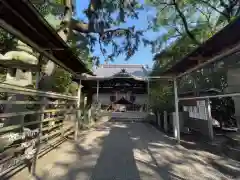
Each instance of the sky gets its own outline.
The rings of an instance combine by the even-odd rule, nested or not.
[[[140,64],[147,65],[151,68],[153,64],[153,55],[150,47],[145,47],[142,45],[140,45],[138,52],[137,52],[127,61],[125,61],[125,56],[119,56],[115,58],[114,62],[110,62],[108,63],[115,64]],[[136,29],[139,29],[147,27],[148,23],[147,22],[147,14],[154,14],[154,10],[148,10],[139,14],[139,19],[137,20],[131,20],[127,21],[127,23],[123,25],[125,27],[135,25]],[[84,19],[86,18],[82,11],[88,7],[89,0],[76,0],[76,14],[77,18]],[[98,46],[96,46],[95,51],[92,55],[99,56],[100,58],[100,63],[104,63],[104,59],[103,56],[100,51]],[[154,39],[161,34],[160,33],[152,32],[147,32],[145,37],[149,38],[150,39]],[[140,0],[141,2],[144,0]]]

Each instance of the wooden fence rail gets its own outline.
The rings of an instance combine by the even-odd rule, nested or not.
[[[14,169],[24,166],[28,166],[32,159],[38,159],[43,153],[56,144],[62,141],[65,137],[74,132],[77,119],[77,112],[81,110],[77,107],[78,97],[59,94],[52,92],[47,92],[31,89],[19,87],[7,84],[0,84],[0,92],[9,94],[7,96],[12,96],[21,94],[25,97],[33,96],[36,100],[29,101],[25,100],[10,101],[6,99],[0,99],[0,105],[3,107],[0,116],[0,178],[11,172]],[[24,106],[26,110],[18,112],[4,112],[6,106]],[[20,117],[24,119],[20,124],[13,124],[5,123],[10,119],[15,117]],[[35,106],[32,109],[27,107],[29,105]],[[30,118],[26,116],[30,116]]]

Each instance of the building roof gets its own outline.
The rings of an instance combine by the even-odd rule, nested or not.
[[[62,39],[50,25],[46,21],[38,12],[29,0],[1,0],[0,3],[1,10],[0,13],[0,26],[16,36],[24,42],[31,46],[37,50],[41,50],[47,57],[59,65],[72,73],[92,73],[83,62],[79,59]]]
[[[201,89],[196,92],[200,95],[198,96],[203,96],[216,95],[220,94],[222,91],[220,89],[214,88],[211,88],[207,89]],[[189,91],[185,92],[181,92],[179,93],[179,97],[192,97],[196,96],[195,93],[195,91]]]
[[[123,70],[130,75],[137,77],[146,77],[148,74],[148,72],[144,66],[139,64],[103,64],[96,68],[96,70],[94,72],[95,75],[98,76],[106,77],[110,77],[115,75]]]
[[[103,64],[99,66],[99,67],[95,69],[94,74],[95,76],[86,75],[82,75],[74,78],[74,80],[80,79],[83,81],[81,82],[84,87],[83,89],[87,89],[89,91],[90,89],[95,92],[98,83],[99,81],[99,86],[101,91],[104,92],[111,92],[115,90],[131,90],[135,92],[143,93],[144,92],[145,94],[146,89],[148,72],[146,68],[142,65],[134,64]]]
[[[229,24],[224,28],[209,39],[206,41],[200,46],[186,56],[182,59],[176,62],[175,64],[161,74],[173,74],[177,75],[185,72],[195,67],[208,61],[215,56],[216,56],[222,53],[226,50],[232,48],[238,44],[240,43],[240,17],[236,19],[236,20]]]
[[[149,72],[143,65],[135,64],[102,64],[93,71],[94,75],[94,76],[86,74],[84,74],[74,78],[74,80],[78,79],[87,80],[85,81],[98,80],[102,80],[121,79],[131,79],[137,81],[146,81],[148,76]]]

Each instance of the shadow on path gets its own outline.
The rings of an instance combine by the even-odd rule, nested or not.
[[[115,124],[110,131],[109,135],[103,139],[102,149],[96,165],[93,171],[91,179],[94,180],[112,180],[116,179],[133,180],[139,180],[140,178],[139,174],[134,157],[133,151],[134,145],[129,135],[129,127],[126,127],[128,126],[123,124],[121,125],[117,125]]]
[[[70,140],[58,150],[57,161],[53,162],[49,160],[48,164],[52,163],[49,169],[38,175],[43,180],[162,180],[175,179],[182,180],[186,179],[203,180],[222,180],[235,179],[239,178],[238,170],[240,166],[228,159],[212,154],[207,151],[198,149],[194,150],[178,145],[168,137],[154,128],[150,125],[141,123],[106,123],[103,125],[99,126],[84,136],[76,143]],[[236,172],[223,171],[219,166],[231,166]]]

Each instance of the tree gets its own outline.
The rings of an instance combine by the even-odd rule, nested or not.
[[[154,112],[159,111],[161,112],[166,110],[167,111],[172,111],[173,109],[173,88],[172,83],[170,83],[167,81],[164,82],[162,81],[159,83],[153,81],[150,85],[150,106],[153,110]]]
[[[32,2],[39,11],[58,33],[61,37],[72,49],[87,65],[90,69],[94,65],[99,65],[99,57],[95,57],[90,55],[94,50],[96,44],[98,43],[101,51],[106,61],[113,60],[114,57],[124,53],[127,60],[135,53],[141,40],[144,40],[143,35],[143,31],[135,30],[134,26],[126,28],[121,28],[121,24],[123,24],[130,18],[138,18],[138,12],[141,8],[141,5],[134,0],[129,0],[111,1],[107,0],[103,1],[99,0],[89,0],[89,6],[83,13],[87,16],[86,21],[78,19],[74,17],[74,0],[32,0]],[[40,88],[43,90],[50,90],[48,86],[54,83],[53,74],[50,74],[41,79]],[[112,46],[112,52],[107,54],[107,47]],[[56,68],[47,65],[54,74]],[[146,39],[145,44],[149,42]]]
[[[15,37],[12,35],[6,32],[5,30],[1,29],[0,30],[0,53],[3,54],[10,50],[11,49],[13,49],[16,45]]]
[[[180,60],[185,56],[192,51],[202,43],[213,35],[219,30],[229,23],[235,18],[240,15],[240,1],[230,0],[212,0],[208,1],[202,0],[197,1],[191,0],[181,0],[177,1],[173,0],[162,0],[158,1],[152,0],[148,0],[145,2],[157,8],[157,16],[152,18],[153,22],[153,28],[156,30],[162,29],[166,32],[155,41],[154,45],[159,47],[153,49],[161,52],[156,57],[153,69],[152,75],[157,75],[169,68],[179,60]],[[202,89],[217,88],[223,91],[227,85],[226,76],[226,70],[215,63],[215,64],[210,67],[206,67],[183,77],[182,78],[179,83],[179,91],[185,92],[194,90],[197,96],[198,90]],[[223,98],[218,101],[214,101],[213,107],[218,110],[219,114],[232,115],[232,111],[230,107],[231,105],[230,101],[225,98]],[[155,87],[154,91],[161,91],[161,88]],[[164,106],[163,102],[159,101],[158,106]],[[218,107],[219,105],[222,107],[220,112]],[[157,93],[153,99],[157,99]],[[228,114],[226,110],[226,109],[230,109]],[[228,121],[229,118],[224,118]]]
[[[160,1],[152,0],[146,0],[146,3],[155,7],[156,7],[157,13],[156,17],[153,17],[152,19],[154,23],[153,24],[154,29],[159,30],[159,28],[167,30],[158,40],[154,43],[161,48],[166,48],[161,46],[169,43],[169,39],[183,38],[187,35],[193,45],[200,45],[204,41],[213,35],[213,34],[240,15],[240,1],[236,0],[201,0],[197,1],[193,0],[158,0]]]
[[[64,32],[62,32],[62,38],[67,41],[72,40],[73,36],[80,36],[84,38],[85,44],[89,44],[89,48],[92,52],[96,44],[98,43],[101,51],[106,61],[113,60],[117,56],[121,54],[125,54],[127,60],[138,50],[138,46],[141,40],[144,40],[143,35],[144,31],[136,30],[134,25],[126,28],[122,28],[121,25],[125,23],[129,18],[138,18],[138,14],[142,7],[136,0],[121,0],[117,1],[103,0],[89,0],[89,4],[87,9],[83,13],[87,16],[86,21],[84,20],[77,19],[73,17],[75,7],[73,5],[74,0],[44,0],[46,1],[38,0],[40,1],[35,0],[34,3],[43,14],[49,12],[54,13],[61,16],[61,23],[59,28],[58,26],[58,30],[64,29]],[[108,53],[106,47],[110,46],[112,47],[112,52]],[[59,13],[60,8],[64,7],[64,11]],[[49,5],[53,6],[51,9]],[[82,44],[77,44],[78,46]],[[147,40],[144,41],[148,42]]]
[[[158,30],[160,28],[166,30],[166,33],[159,37],[154,44],[160,47],[154,48],[161,52],[155,59],[154,70],[155,74],[165,70],[172,66],[176,61],[180,60],[202,43],[235,18],[240,15],[240,1],[234,0],[212,0],[208,1],[202,0],[197,1],[191,0],[181,0],[177,1],[173,0],[162,0],[158,1],[152,0],[146,0],[146,3],[156,7],[157,11],[157,16],[153,20],[154,24],[153,25],[154,29]],[[219,72],[222,78],[209,78],[208,75],[216,71],[214,67],[213,67],[200,70],[185,78],[185,85],[187,81],[193,83],[192,77],[199,88],[201,83],[201,87],[213,84],[222,90],[222,88],[216,84],[226,84],[222,80],[225,76],[223,71]],[[169,42],[173,38],[173,43]]]

